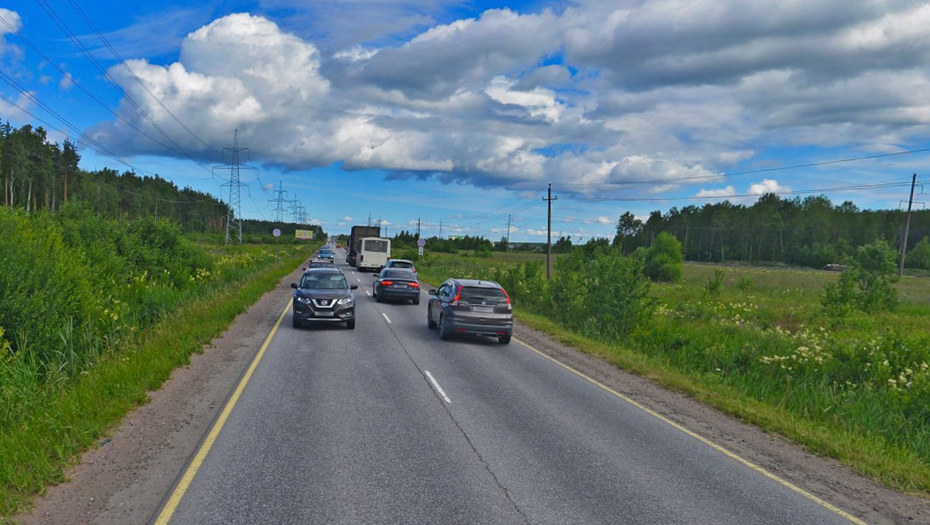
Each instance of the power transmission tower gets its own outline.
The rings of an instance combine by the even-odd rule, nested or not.
[[[275,221],[279,223],[283,222],[284,218],[284,203],[286,202],[283,197],[286,192],[287,191],[281,190],[283,182],[279,181],[279,189],[273,191],[273,193],[277,194],[277,198],[269,200],[269,202],[276,202],[275,215]]]
[[[552,197],[551,182],[548,186],[548,190],[547,197],[542,199],[548,203],[547,223],[547,240],[546,263],[546,278],[548,282],[551,278],[551,229],[552,207],[552,201],[558,200],[558,197]]]
[[[901,248],[899,262],[899,277],[903,276],[908,238],[912,212],[913,201],[917,175],[914,173],[912,179],[912,183],[911,187],[905,226],[901,243]]]
[[[241,183],[240,178],[240,169],[250,169],[257,170],[257,168],[247,165],[241,165],[239,161],[240,152],[247,152],[249,148],[238,148],[238,131],[236,128],[234,136],[234,143],[232,148],[223,148],[224,154],[228,151],[231,152],[231,163],[229,164],[214,166],[213,170],[229,170],[230,174],[229,182],[222,184],[222,187],[229,187],[228,209],[225,242],[229,244],[231,237],[231,229],[235,228],[238,233],[238,242],[242,244],[241,188],[246,185]]]
[[[288,201],[290,204],[288,208],[290,210],[292,217],[292,221],[298,224],[300,216],[300,212],[303,207],[300,201],[295,194],[295,199]]]

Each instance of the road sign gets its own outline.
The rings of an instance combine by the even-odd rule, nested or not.
[[[424,254],[424,250],[423,246],[419,246],[418,249],[418,255],[422,256]]]
[[[281,233],[281,230],[277,228],[275,228],[272,233],[274,237],[280,237]]]
[[[421,238],[417,240],[417,246],[421,248],[425,247],[426,243],[426,240]]]

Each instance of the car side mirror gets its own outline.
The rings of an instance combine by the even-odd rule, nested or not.
[[[351,284],[350,286],[350,290],[354,290],[358,289],[358,284]]]
[[[291,283],[291,288],[297,289],[298,287],[297,283]]]
[[[435,289],[430,289],[428,292],[429,295],[433,296],[437,295],[437,290]]]
[[[305,271],[307,270],[307,267],[303,267],[302,270]]]

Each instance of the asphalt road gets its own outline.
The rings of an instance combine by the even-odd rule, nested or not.
[[[437,332],[426,328],[426,290],[420,305],[376,303],[370,295],[372,276],[345,267],[339,250],[337,262],[357,285],[357,328],[349,331],[340,325],[292,329],[288,313],[170,518],[172,524],[428,524],[589,524],[837,524],[851,522],[799,492],[674,427],[517,342],[504,346],[489,337],[440,341]],[[290,297],[281,297],[282,309]]]

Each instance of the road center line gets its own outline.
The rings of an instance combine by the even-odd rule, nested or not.
[[[366,290],[366,294],[369,296],[371,296],[371,292]]]
[[[381,314],[388,323],[391,323],[390,319],[388,317],[385,313],[383,313]]]
[[[437,392],[447,403],[452,404],[450,399],[434,378],[429,371],[423,370],[426,376],[433,386]]]

